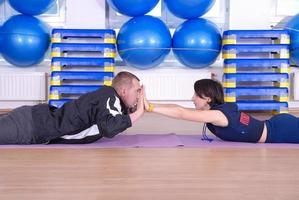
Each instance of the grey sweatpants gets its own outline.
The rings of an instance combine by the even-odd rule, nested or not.
[[[18,108],[17,108],[6,114],[2,115],[0,115],[0,144],[31,144],[35,143],[35,140],[32,132],[33,132],[32,110],[31,106],[23,106]]]

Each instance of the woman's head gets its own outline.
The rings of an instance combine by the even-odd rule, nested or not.
[[[209,109],[211,106],[220,104],[224,103],[224,96],[222,84],[217,81],[210,79],[202,79],[197,81],[194,84],[194,95],[192,99],[197,109]]]

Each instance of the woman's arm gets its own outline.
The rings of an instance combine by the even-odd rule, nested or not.
[[[220,111],[216,110],[198,110],[189,108],[185,108],[181,106],[174,104],[156,104],[149,103],[144,97],[144,103],[145,109],[149,112],[153,112],[161,114],[169,117],[191,121],[209,123],[211,123],[218,126],[226,127],[228,124],[228,120],[224,114]]]

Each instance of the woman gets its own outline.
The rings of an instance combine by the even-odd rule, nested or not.
[[[172,104],[155,104],[149,103],[145,98],[145,109],[149,112],[159,113],[170,117],[198,122],[204,122],[203,139],[210,140],[206,135],[205,126],[215,135],[221,139],[227,141],[261,143],[299,143],[299,122],[298,118],[289,114],[282,114],[276,115],[269,119],[270,120],[262,121],[258,120],[243,112],[239,111],[236,103],[225,103],[222,85],[217,81],[210,79],[202,79],[195,82],[194,87],[194,93],[192,100],[195,106],[195,109],[191,109]]]

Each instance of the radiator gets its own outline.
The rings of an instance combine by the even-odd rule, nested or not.
[[[171,101],[187,101],[191,100],[192,96],[193,96],[194,92],[193,86],[195,81],[200,79],[207,78],[211,78],[211,72],[204,70],[194,70],[188,69],[190,70],[163,70],[141,71],[131,71],[135,74],[141,79],[141,81],[145,86],[147,98],[150,100],[159,101],[164,101],[162,100]]]
[[[46,100],[46,73],[42,72],[19,72],[15,73],[9,72],[0,72],[0,101],[42,101]]]

